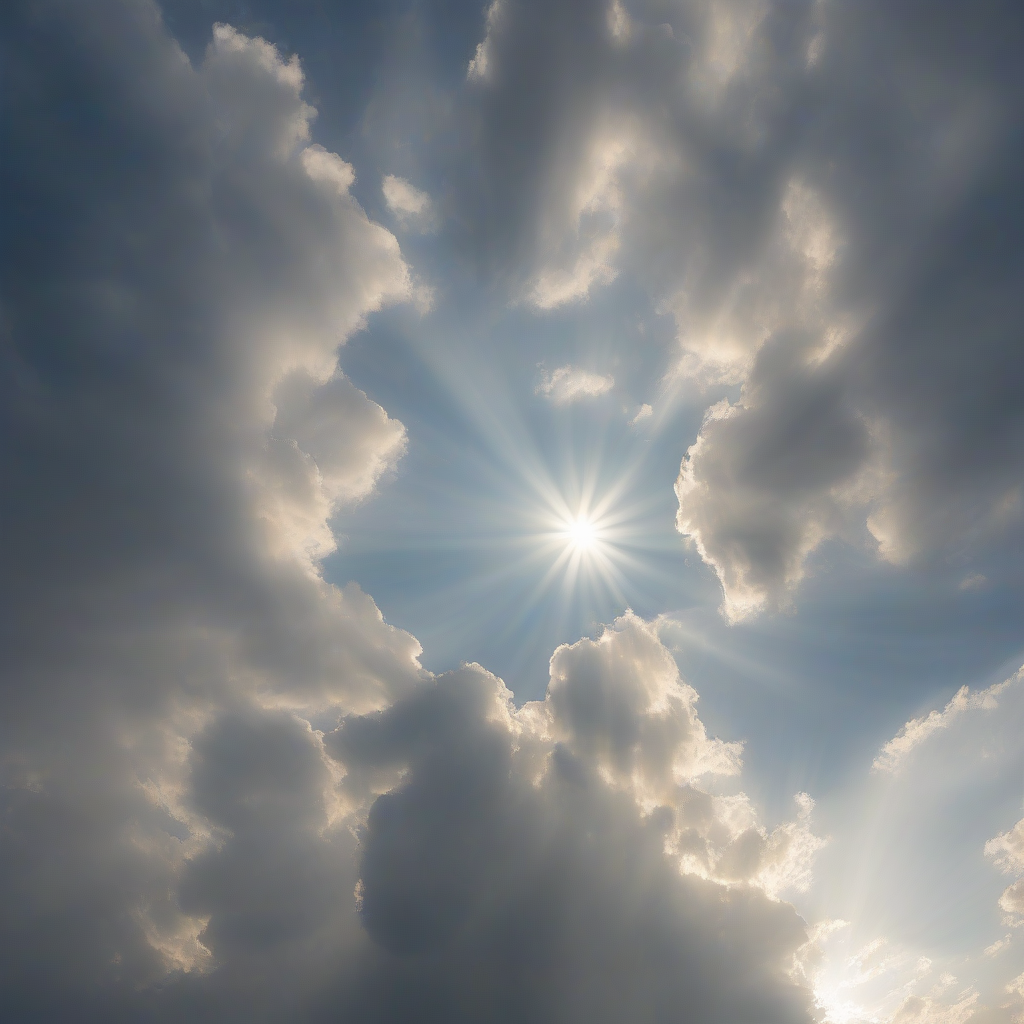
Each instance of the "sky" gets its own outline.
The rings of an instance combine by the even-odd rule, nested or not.
[[[1024,13],[1018,4],[818,0],[384,0],[372,4],[222,0],[17,0],[0,5],[0,856],[0,996],[17,1021],[699,1022],[703,1024],[1019,1024],[1024,1018],[1024,113]]]

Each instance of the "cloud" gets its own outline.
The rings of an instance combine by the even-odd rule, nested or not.
[[[477,45],[474,55],[467,66],[467,79],[476,80],[486,81],[490,75],[492,58],[490,36],[497,29],[503,6],[501,0],[493,0],[486,12],[486,31],[484,39]]]
[[[999,869],[1007,873],[1017,873],[1024,874],[1024,820],[1017,822],[1013,829],[990,840],[985,845],[985,855],[991,858]]]
[[[686,1005],[707,1022],[809,1022],[810,993],[787,974],[805,926],[780,894],[804,884],[810,861],[809,799],[799,798],[796,820],[769,830],[736,784],[741,747],[707,735],[695,699],[651,625],[629,613],[599,636],[556,651],[547,699],[516,710],[502,682],[475,665],[436,678],[421,668],[417,641],[389,624],[358,586],[332,587],[320,574],[335,510],[369,498],[406,449],[406,429],[344,376],[337,348],[380,307],[415,298],[412,278],[394,235],[370,220],[351,194],[353,165],[309,140],[314,112],[303,98],[303,67],[264,41],[218,25],[202,62],[188,62],[150,4],[105,0],[84,11],[74,3],[3,9],[4,194],[20,196],[0,274],[0,449],[8,480],[0,499],[6,534],[0,577],[4,715],[0,728],[0,949],[0,988],[20,1019],[479,1019],[658,1020]],[[563,368],[550,396],[603,393],[612,380]],[[709,777],[734,783],[729,793],[700,788]]]
[[[525,705],[520,715],[537,733],[587,764],[607,784],[630,795],[648,814],[657,809],[668,829],[664,843],[684,871],[728,884],[738,882],[756,885],[773,897],[786,890],[806,888],[815,854],[825,843],[810,831],[809,821],[814,802],[805,794],[797,794],[798,817],[768,833],[745,794],[711,797],[696,784],[705,776],[734,776],[740,773],[742,745],[708,737],[695,709],[698,694],[681,679],[674,660],[658,638],[655,627],[628,613],[595,639],[560,647],[551,658],[551,677],[545,701]]]
[[[715,568],[725,587],[724,611],[730,620],[742,619],[768,605],[785,606],[790,590],[802,577],[805,559],[827,535],[843,532],[848,522],[845,497],[859,489],[857,475],[863,455],[870,443],[870,429],[843,399],[841,378],[828,364],[793,373],[799,339],[787,339],[787,344],[769,345],[760,354],[755,373],[740,404],[723,400],[708,411],[696,442],[688,449],[676,487],[679,504],[676,527],[693,541],[702,558]]]
[[[455,1004],[463,1014],[507,1019],[490,1007],[507,1006],[511,1015],[532,1017],[558,1006],[572,1019],[652,1019],[684,997],[711,1019],[743,1019],[753,1010],[772,1019],[803,1015],[804,995],[784,974],[793,950],[804,938],[787,908],[747,885],[723,887],[689,868],[698,846],[706,858],[718,839],[732,835],[711,798],[692,784],[700,775],[736,771],[738,749],[709,738],[693,711],[694,693],[680,681],[673,660],[647,624],[628,614],[599,636],[556,651],[547,698],[515,710],[502,683],[475,665],[445,675],[380,715],[349,718],[324,742],[345,766],[352,800],[401,771],[401,785],[377,799],[369,811],[358,888],[361,921],[388,958],[357,985],[354,1005],[386,1019],[405,1019],[416,1003],[420,1016]],[[431,987],[417,981],[417,962],[430,951]],[[637,976],[626,947],[642,951],[645,970]],[[720,962],[719,927],[734,951]],[[755,854],[736,878],[750,879],[759,861]],[[464,977],[481,979],[467,992]]]
[[[416,188],[405,179],[389,174],[384,177],[382,184],[382,191],[388,207],[402,225],[413,227],[421,231],[430,231],[436,226],[433,202],[428,194]]]
[[[873,762],[873,770],[881,772],[896,772],[914,750],[936,732],[946,729],[964,713],[974,710],[992,710],[998,707],[1000,695],[1009,688],[1024,679],[1024,667],[1009,678],[980,692],[971,693],[968,686],[961,687],[942,711],[933,710],[928,715],[908,721],[894,738],[887,742]]]
[[[536,394],[546,397],[556,406],[566,405],[584,399],[598,397],[610,391],[614,386],[614,378],[610,375],[600,375],[576,366],[568,365],[557,368],[550,373],[544,372],[535,390]]]
[[[319,849],[288,788],[322,785],[314,733],[284,709],[374,708],[418,682],[417,641],[389,625],[357,586],[337,590],[321,579],[316,558],[334,545],[326,520],[336,506],[365,497],[404,450],[404,428],[353,386],[337,367],[337,348],[375,309],[410,296],[410,274],[392,234],[370,221],[349,193],[351,166],[308,141],[313,110],[302,98],[302,68],[263,42],[218,25],[202,64],[191,67],[149,4],[111,2],[82,11],[73,4],[4,9],[5,141],[19,155],[0,171],[21,205],[3,254],[0,443],[11,487],[0,500],[12,543],[4,550],[2,579],[5,725],[0,730],[3,830],[0,881],[5,906],[0,984],[22,1019],[129,1014],[134,992],[171,977],[203,977],[218,965],[217,906],[194,911],[185,883],[211,848],[248,842],[247,820],[230,812],[225,771],[203,775],[219,743],[241,758],[248,734],[266,756],[261,779],[241,760],[237,805],[307,830],[304,841]],[[314,912],[306,900],[256,921],[267,937]],[[241,875],[222,891],[255,906]]]
[[[995,866],[1005,873],[1024,875],[1024,818],[1011,829],[987,841],[984,848],[985,855],[994,861]],[[1024,924],[1024,878],[1020,878],[1004,891],[999,899],[999,906],[1009,924],[1016,926]]]
[[[635,415],[629,422],[630,427],[635,426],[642,421],[650,418],[653,414],[653,409],[651,405],[644,403],[639,408]]]
[[[956,581],[984,575],[994,585],[1010,571],[997,554],[1024,525],[1019,469],[1024,452],[1023,400],[1007,383],[1023,373],[1014,312],[1022,275],[1015,189],[1021,104],[1014,48],[1024,37],[1024,23],[1011,5],[993,4],[979,19],[945,3],[924,33],[917,11],[890,12],[873,3],[852,7],[807,3],[680,3],[669,10],[601,5],[506,3],[488,22],[475,64],[487,87],[467,89],[458,115],[467,126],[459,160],[462,242],[511,295],[546,310],[589,300],[612,279],[634,280],[675,323],[678,347],[668,373],[709,391],[735,386],[731,417],[710,416],[680,470],[680,525],[721,578],[726,616],[733,620],[792,604],[814,550],[840,540],[891,564],[935,568],[956,551]]]
[[[335,550],[336,544],[327,520],[338,507],[363,499],[372,493],[381,475],[394,468],[406,448],[406,430],[337,370],[328,381],[322,383],[300,369],[279,382],[272,394],[276,411],[259,465],[253,471],[253,477],[262,487],[261,514],[281,543],[313,564]]]

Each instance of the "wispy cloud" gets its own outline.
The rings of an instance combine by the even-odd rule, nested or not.
[[[954,721],[967,712],[974,710],[992,710],[998,706],[998,697],[1009,687],[1024,678],[1024,666],[1010,678],[979,692],[971,692],[968,686],[963,686],[947,704],[942,711],[934,710],[925,716],[909,720],[892,740],[888,741],[873,762],[873,770],[881,772],[894,772],[898,770],[913,750],[937,732],[948,728]]]

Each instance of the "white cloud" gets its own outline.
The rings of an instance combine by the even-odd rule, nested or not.
[[[933,710],[928,715],[908,721],[894,738],[887,742],[873,762],[873,770],[881,772],[895,772],[901,767],[913,750],[938,731],[946,729],[958,718],[965,713],[974,710],[992,710],[998,707],[1000,695],[1011,686],[1024,680],[1024,666],[1011,677],[982,691],[973,693],[964,685],[941,711]]]
[[[541,271],[529,294],[529,301],[538,309],[549,310],[568,303],[585,300],[589,295],[592,287],[599,284],[608,284],[616,278],[617,272],[610,262],[619,245],[617,236],[610,233],[595,239],[581,251],[570,269],[550,268]]]
[[[651,405],[644,403],[639,408],[637,412],[629,422],[629,426],[635,426],[642,421],[650,418],[653,414],[653,409]]]
[[[292,553],[316,562],[335,550],[335,540],[327,521],[339,507],[370,496],[382,474],[394,468],[406,449],[406,430],[338,371],[328,382],[320,382],[299,370],[278,383],[273,395],[276,411],[261,464],[252,474],[264,489],[261,514]]]
[[[658,638],[656,627],[628,613],[597,637],[560,647],[551,658],[551,679],[545,701],[525,705],[518,718],[536,737],[563,746],[608,784],[629,794],[643,812],[668,815],[665,850],[678,859],[680,870],[727,884],[744,883],[758,887],[773,898],[786,891],[802,891],[809,885],[815,856],[826,842],[813,834],[809,823],[814,801],[806,794],[796,794],[797,819],[767,831],[746,795],[711,797],[701,789],[699,779],[739,775],[743,745],[710,738],[696,713],[697,693],[681,679],[674,659]]]
[[[492,35],[497,28],[502,11],[502,0],[492,0],[486,15],[485,39],[478,44],[473,57],[470,61],[467,68],[467,79],[486,81],[490,75],[492,56]]]
[[[1009,831],[989,840],[985,845],[984,854],[991,859],[999,869],[1007,873],[1024,874],[1024,818]]]
[[[984,852],[1002,872],[1009,874],[1024,874],[1024,818],[1011,829],[991,839],[985,844]],[[1013,926],[1024,925],[1024,878],[1020,878],[1001,893],[998,903],[1007,923]]]
[[[434,207],[430,196],[425,192],[416,188],[403,178],[389,174],[384,177],[382,184],[382,191],[388,207],[401,224],[413,227],[421,231],[428,231],[436,226]]]
[[[614,385],[614,378],[610,375],[600,375],[573,365],[568,365],[557,368],[550,373],[544,372],[535,392],[547,398],[555,405],[566,405],[584,399],[598,397],[610,391]]]

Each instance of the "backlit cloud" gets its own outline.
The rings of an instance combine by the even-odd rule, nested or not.
[[[880,3],[500,0],[485,7],[249,4],[243,24],[230,0],[15,1],[0,9],[0,193],[5,201],[0,264],[0,900],[0,1000],[18,1020],[698,1022],[720,1024],[1011,1024],[1024,1010],[1018,929],[1024,921],[1024,822],[1020,822],[1022,683],[1019,628],[1024,448],[1020,167],[1024,18],[1013,5],[900,7]]]
[[[435,214],[433,204],[428,194],[416,188],[403,178],[390,174],[383,178],[382,191],[388,207],[400,222],[422,231],[429,230],[434,226]]]
[[[566,365],[549,372],[544,372],[536,388],[536,393],[548,399],[555,405],[565,405],[585,399],[598,397],[610,391],[614,386],[614,378],[609,375],[601,375],[576,366]]]

